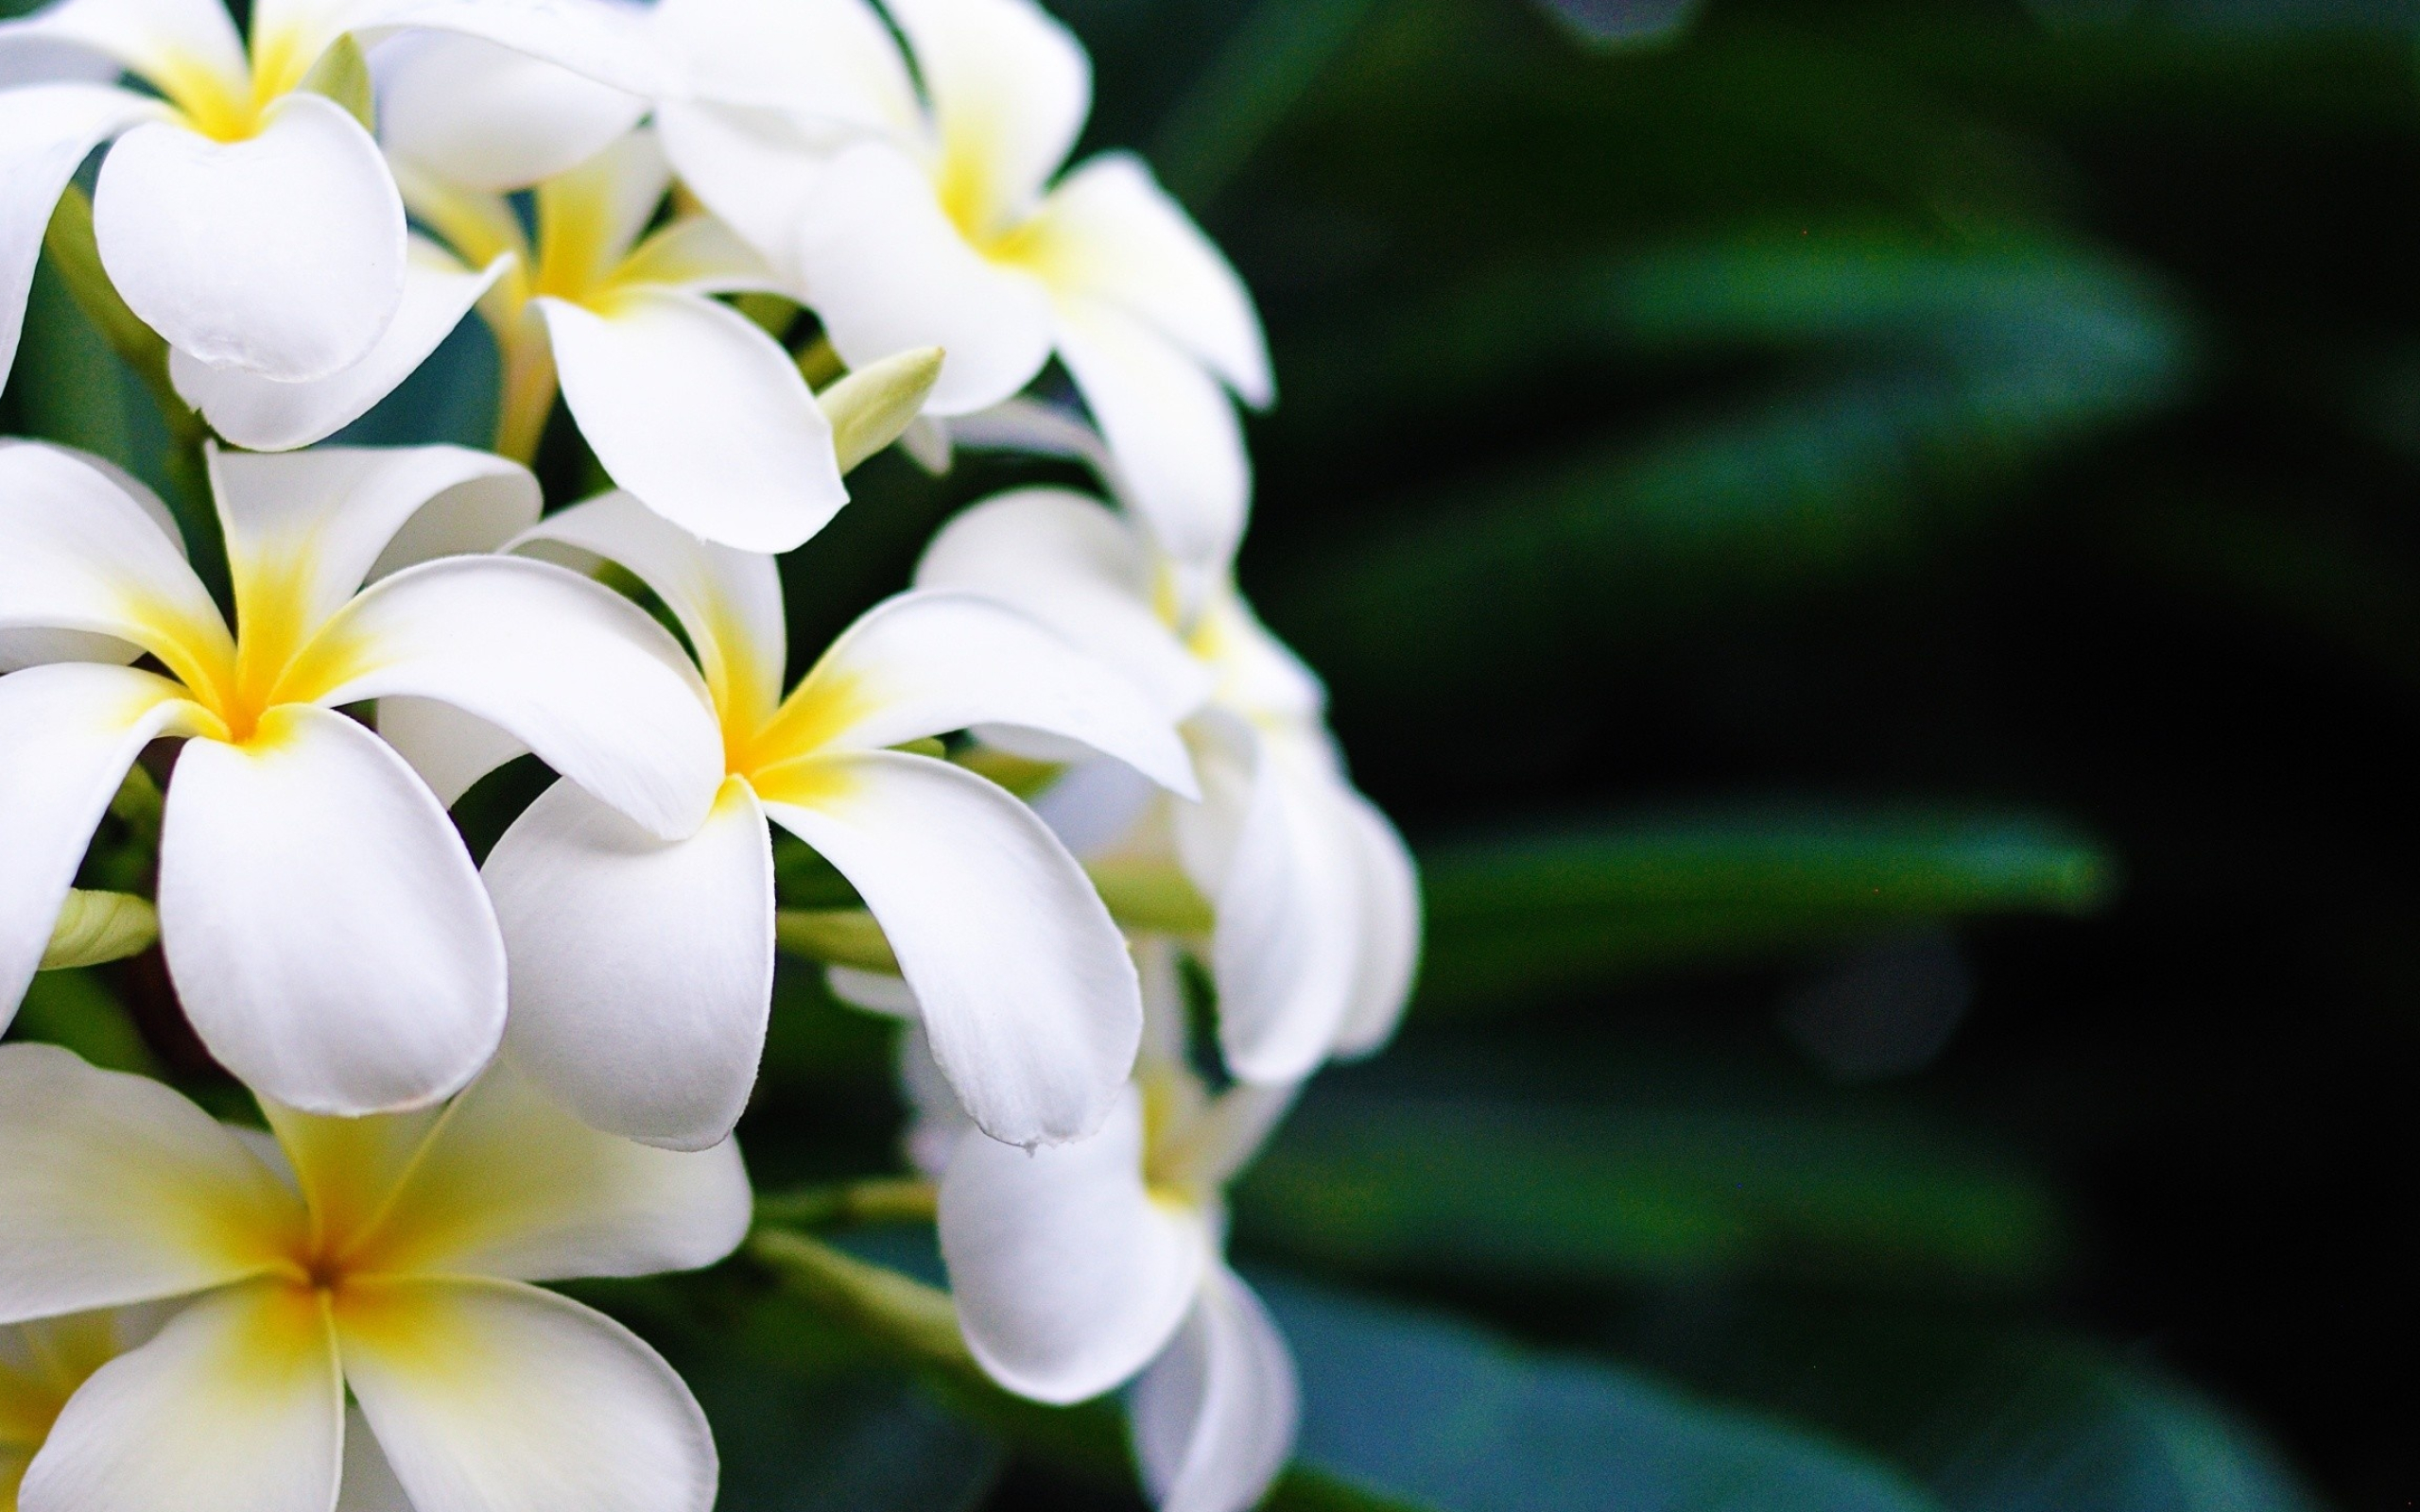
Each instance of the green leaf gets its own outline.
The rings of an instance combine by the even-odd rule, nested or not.
[[[1787,1277],[1857,1285],[1948,1285],[1996,1290],[2037,1284],[2056,1268],[2066,1246],[2057,1204],[2038,1177],[2011,1160],[1891,1109],[1755,1106],[1699,1085],[1686,1096],[1597,1107],[1500,1097],[1373,1092],[1329,1082],[1313,1090],[1234,1194],[1239,1235],[1254,1247],[1352,1271],[1552,1282]]]
[[[1608,1364],[1527,1351],[1468,1325],[1302,1284],[1255,1279],[1299,1363],[1305,1407],[1300,1460],[1355,1487],[1445,1512],[1530,1512],[1534,1509],[1600,1507],[1644,1512],[1927,1512],[1938,1504],[1893,1469],[1807,1433],[1706,1401]]]
[[[9,1029],[12,1038],[58,1045],[72,1051],[96,1067],[157,1077],[164,1074],[125,1007],[95,973],[87,970],[47,971],[34,978]]]
[[[1485,1010],[1543,994],[1600,986],[1639,972],[1715,961],[1749,961],[1840,940],[1897,921],[2026,912],[2081,915],[2100,907],[2112,892],[2113,863],[2088,840],[2041,820],[1943,814],[1798,814],[1740,812],[1571,829],[1427,851],[1421,859],[1428,934],[1418,1005],[1427,1013]]]
[[[1211,202],[1249,160],[1264,139],[1284,120],[1371,9],[1374,0],[1260,0],[1226,41],[1198,81],[1167,111],[1149,153],[1171,193],[1197,211]]]

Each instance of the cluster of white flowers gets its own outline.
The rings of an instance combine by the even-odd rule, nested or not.
[[[215,0],[62,0],[0,30],[0,371],[11,365],[46,227],[92,155],[91,243],[116,300],[163,341],[173,388],[216,435],[202,456],[231,586],[216,598],[164,503],[112,461],[33,441],[0,448],[0,1026],[41,970],[156,938],[192,1029],[257,1100],[270,1132],[218,1123],[169,1088],[31,1043],[0,1048],[0,1503],[34,1512],[705,1512],[717,1486],[712,1437],[681,1381],[633,1335],[531,1281],[691,1269],[730,1254],[750,1228],[751,1193],[731,1136],[757,1078],[779,938],[773,825],[837,868],[871,915],[834,992],[901,1018],[914,1161],[940,1181],[940,1237],[970,1350],[1004,1387],[1053,1403],[1129,1390],[1138,1460],[1167,1507],[1230,1512],[1256,1501],[1287,1458],[1297,1411],[1287,1347],[1225,1260],[1221,1192],[1320,1065],[1385,1040],[1409,989],[1420,925],[1402,842],[1344,775],[1316,679],[1253,619],[1232,579],[1252,483],[1236,406],[1273,397],[1258,317],[1234,271],[1134,157],[1111,153],[1061,172],[1090,111],[1089,60],[1032,0],[255,0],[245,36]],[[1018,448],[1088,462],[1104,497],[1030,489],[974,507],[930,542],[912,589],[868,612],[791,685],[778,563],[844,506],[849,469],[896,439],[936,471],[960,447]],[[314,448],[390,393],[475,309],[501,354],[496,450]],[[152,772],[168,774],[149,898],[75,890],[104,815]],[[560,776],[475,866],[447,811],[479,778],[527,753]],[[614,490],[548,514],[528,467],[559,398]],[[1192,1041],[1185,962],[1215,1003],[1215,1051]],[[1056,357],[1081,407],[1020,398]],[[818,335],[797,355],[775,335],[803,308]]]

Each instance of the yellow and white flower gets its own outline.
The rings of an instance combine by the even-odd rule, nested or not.
[[[50,79],[0,91],[0,375],[12,362],[30,281],[54,204],[86,155],[114,137],[95,191],[94,226],[102,263],[127,305],[192,362],[288,383],[325,379],[359,363],[395,319],[406,288],[406,208],[372,133],[333,93],[367,106],[355,39],[426,28],[475,36],[640,93],[670,88],[634,14],[603,0],[256,0],[246,39],[217,0],[60,0],[32,16],[0,26],[0,57],[14,60],[13,77]],[[91,80],[130,72],[149,94]]]
[[[1071,373],[1163,541],[1188,562],[1225,560],[1241,536],[1250,490],[1249,460],[1227,388],[1257,406],[1274,397],[1263,335],[1249,295],[1225,260],[1132,154],[1104,154],[1053,181],[1090,112],[1091,67],[1078,41],[1030,0],[888,0],[887,10],[913,53],[912,70],[881,16],[862,0],[664,0],[657,19],[684,51],[697,97],[660,103],[656,118],[683,180],[793,282],[793,291],[819,313],[838,353],[855,367],[901,350],[940,345],[949,357],[928,407],[942,417],[984,410],[1024,388],[1055,352]]]
[[[1125,763],[1172,792],[1192,793],[1194,777],[1173,730],[1117,675],[1018,613],[967,593],[909,593],[869,610],[785,696],[786,635],[780,581],[771,559],[700,542],[617,493],[549,517],[520,547],[578,561],[612,560],[640,578],[676,616],[700,660],[700,709],[722,735],[689,781],[720,788],[712,817],[693,835],[667,844],[569,782],[545,793],[500,840],[484,869],[510,954],[513,1010],[505,1051],[516,1065],[597,1127],[688,1148],[720,1140],[745,1106],[766,1031],[773,966],[775,904],[769,819],[811,844],[859,890],[919,996],[938,1059],[976,1118],[997,1137],[1024,1146],[1080,1137],[1098,1126],[1132,1066],[1142,1017],[1134,973],[1119,935],[1081,870],[1032,812],[1002,789],[949,762],[894,747],[970,727],[1006,726],[1043,732]]]
[[[166,511],[133,480],[63,449],[23,443],[0,447],[0,667],[18,668],[0,679],[0,1003],[11,1014],[39,965],[93,832],[131,764],[154,739],[184,736],[165,798],[157,902],[165,957],[187,1014],[212,1052],[256,1091],[294,1106],[354,1114],[424,1105],[462,1087],[491,1056],[504,1028],[506,961],[489,897],[442,806],[395,749],[339,710],[375,698],[392,725],[465,714],[511,736],[648,833],[690,833],[714,804],[717,738],[694,671],[671,638],[630,602],[556,565],[481,555],[538,516],[535,480],[502,459],[448,447],[209,457],[234,586],[232,629],[186,560]]]
[[[57,1412],[17,1490],[20,1512],[106,1512],[171,1507],[197,1512],[330,1512],[344,1481],[382,1455],[417,1512],[708,1512],[717,1487],[717,1460],[703,1414],[662,1358],[616,1323],[530,1282],[674,1271],[709,1264],[735,1247],[750,1222],[750,1187],[735,1146],[683,1156],[596,1134],[499,1069],[441,1108],[362,1120],[323,1119],[263,1101],[275,1142],[221,1125],[160,1083],[94,1069],[57,1048],[0,1046],[0,1324],[182,1298],[153,1337],[93,1368]],[[347,1443],[348,1392],[376,1443]]]

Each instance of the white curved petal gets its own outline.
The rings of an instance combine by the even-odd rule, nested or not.
[[[689,214],[646,235],[619,269],[620,286],[631,288],[648,285],[700,295],[755,292],[785,293],[788,285],[773,267],[731,228],[713,215]]]
[[[783,111],[830,129],[876,130],[907,138],[922,129],[923,113],[909,73],[887,25],[863,0],[661,0],[655,10],[657,25],[689,62],[692,85],[700,100]]]
[[[225,85],[239,96],[246,93],[249,78],[244,45],[226,9],[216,0],[66,0],[0,27],[0,36],[10,45],[29,37],[72,43],[112,58],[128,69],[155,80],[199,73]]]
[[[291,704],[271,711],[249,746],[190,741],[178,760],[163,826],[158,902],[166,958],[186,1012],[212,1053],[254,1090],[289,1106],[320,1113],[361,1114],[424,1105],[463,1086],[494,1051],[504,1025],[506,964],[486,894],[445,813],[400,757],[357,723],[325,711]]]
[[[944,160],[973,186],[974,214],[993,230],[1029,208],[1070,150],[1090,111],[1092,84],[1090,61],[1073,34],[1030,0],[891,0],[889,9],[908,38],[940,131]]]
[[[362,360],[328,377],[310,383],[281,383],[240,369],[210,366],[179,348],[170,350],[170,375],[180,397],[201,413],[217,434],[237,445],[260,452],[286,451],[324,439],[366,413],[421,366],[510,266],[510,257],[499,257],[478,273],[416,255],[406,266],[401,301],[390,323]]]
[[[647,110],[645,99],[492,42],[460,33],[420,31],[392,38],[381,45],[372,62],[378,81],[378,132],[388,150],[450,183],[483,192],[508,192],[534,184],[584,163],[636,125]]]
[[[10,1216],[0,1229],[0,1320],[14,1321],[181,1295],[242,1280],[277,1265],[305,1220],[296,1196],[219,1124],[175,1091],[148,1078],[96,1070],[64,1050],[28,1042],[0,1046],[0,1204]]]
[[[1167,1349],[1136,1381],[1128,1403],[1136,1455],[1159,1512],[1245,1512],[1259,1503],[1290,1456],[1300,1415],[1300,1391],[1289,1350],[1267,1312],[1239,1278],[1222,1264],[1210,1267],[1198,1304]]]
[[[94,198],[95,235],[102,261],[128,306],[176,347],[213,366],[233,366],[282,382],[325,379],[367,356],[401,304],[406,257],[406,220],[401,198],[373,140],[343,108],[315,94],[285,96],[265,129],[250,139],[222,145],[178,126],[154,122],[123,134],[104,163]]]
[[[541,505],[539,486],[527,469],[497,456],[454,445],[409,448],[331,448],[270,455],[209,450],[207,460],[234,586],[237,622],[249,638],[264,626],[277,625],[301,641],[351,601],[408,524],[425,510],[439,514],[437,537],[468,533],[472,549],[500,543],[517,526],[536,517]],[[469,522],[486,522],[489,530],[471,528]]]
[[[1069,766],[1054,782],[1028,799],[1030,805],[1073,854],[1088,862],[1132,847],[1144,840],[1143,832],[1167,805],[1163,791],[1125,765],[1105,759],[1094,759]]]
[[[443,806],[449,809],[478,781],[511,760],[527,753],[527,747],[513,735],[448,704],[426,698],[393,696],[378,700],[375,726],[379,733],[413,768]]]
[[[261,1280],[205,1297],[174,1318],[148,1343],[101,1367],[71,1400],[28,1469],[18,1499],[22,1512],[118,1512],[130,1508],[178,1508],[182,1512],[329,1512],[337,1497],[345,1395],[333,1339],[319,1297],[307,1288]]]
[[[1042,284],[1029,273],[991,264],[976,251],[945,215],[925,169],[896,146],[868,142],[835,156],[809,199],[790,254],[809,302],[822,318],[836,350],[854,369],[907,350],[939,345],[947,353],[943,370],[926,403],[928,412],[947,416],[987,408],[1019,390],[1041,370],[1051,351],[1051,314]]]
[[[0,443],[0,627],[78,630],[140,645],[184,672],[177,646],[183,642],[229,650],[229,638],[218,610],[184,558],[181,544],[141,501],[78,453],[36,443]]]
[[[445,1109],[411,1163],[372,1244],[382,1274],[474,1275],[536,1280],[650,1275],[708,1265],[729,1254],[745,1235],[752,1214],[752,1192],[735,1143],[690,1154],[655,1148],[590,1128],[506,1063],[499,1062]]]
[[[703,1149],[725,1139],[745,1108],[762,1055],[773,981],[774,897],[771,855],[764,815],[745,782],[731,782],[704,827],[687,839],[664,843],[569,783],[559,783],[524,813],[497,844],[483,869],[507,943],[513,1003],[505,1051],[515,1066],[595,1127],[677,1149]]]
[[[1022,1395],[1057,1405],[1088,1400],[1128,1379],[1161,1350],[1184,1317],[1200,1287],[1210,1243],[1200,1216],[1190,1210],[1155,1201],[1145,1183],[1141,1097],[1127,1088],[1098,1135],[1076,1143],[1028,1152],[970,1133],[952,1156],[941,1186],[938,1232],[969,1349],[996,1382]]]
[[[656,833],[669,837],[691,833],[704,819],[723,777],[721,740],[697,673],[675,641],[630,601],[561,567],[517,558],[452,558],[407,569],[372,586],[329,622],[293,673],[294,694],[331,706],[403,695],[441,700],[510,733],[557,770]]]
[[[1199,708],[1211,693],[1211,676],[1162,619],[1155,607],[1158,586],[1149,543],[1135,528],[1096,500],[1060,489],[1030,489],[996,496],[957,516],[935,536],[919,563],[914,580],[921,588],[951,588],[980,593],[1020,609],[1082,649],[1116,666],[1149,693],[1165,716],[1180,720]]]
[[[1221,566],[1231,560],[1243,531],[1252,488],[1252,470],[1233,403],[1209,371],[1175,343],[1132,316],[1097,300],[1063,299],[1056,302],[1056,346],[1108,443],[1134,503],[1168,554],[1196,566]]]
[[[896,1054],[900,1088],[909,1108],[910,1122],[902,1141],[912,1167],[930,1178],[942,1177],[956,1148],[976,1128],[934,1058],[920,1023],[916,1023],[912,996],[898,978],[889,978],[908,1004],[904,1016],[910,1021],[900,1031]],[[835,977],[844,969],[833,968]],[[835,995],[843,995],[836,985]],[[863,978],[869,973],[851,973]]]
[[[1219,703],[1273,726],[1290,730],[1314,759],[1341,774],[1341,765],[1320,725],[1326,708],[1327,695],[1318,676],[1263,625],[1227,579],[1214,580],[1204,593],[1193,637],[1194,647],[1217,669]]]
[[[1359,963],[1347,1015],[1336,1037],[1335,1055],[1357,1057],[1374,1053],[1391,1039],[1402,1017],[1418,970],[1422,930],[1422,903],[1416,868],[1408,848],[1387,816],[1359,793],[1348,790],[1341,797],[1342,820],[1357,835],[1360,899]]]
[[[698,102],[662,102],[655,109],[654,123],[660,140],[685,187],[780,272],[789,293],[798,294],[802,277],[795,262],[794,233],[830,157],[847,137],[765,111]]]
[[[149,674],[117,666],[65,663],[34,667],[0,679],[0,1027],[12,1018],[45,953],[56,920],[98,822],[135,759],[149,741],[173,729],[189,710],[178,686]]]
[[[1044,278],[1062,295],[1113,303],[1152,327],[1207,366],[1254,407],[1266,406],[1275,395],[1259,317],[1240,278],[1190,217],[1167,195],[1141,159],[1122,151],[1091,159],[1054,188],[1039,213],[1035,229]]]
[[[760,776],[755,782],[769,816],[821,851],[856,886],[880,923],[920,1004],[936,1057],[978,1124],[994,1137],[1023,1146],[1081,1139],[1100,1125],[1132,1064],[1141,1031],[1139,987],[1121,937],[1085,875],[1031,812],[994,785],[944,763],[900,753],[875,752],[797,764]]]
[[[94,84],[54,82],[0,90],[0,381],[10,371],[21,335],[26,305],[46,229],[60,196],[86,156],[99,142],[155,112],[158,107],[129,92]]]
[[[541,246],[553,242],[549,258],[579,286],[594,288],[606,281],[652,219],[672,183],[671,167],[653,130],[640,129],[624,134],[579,166],[539,184],[533,197]]]
[[[661,514],[704,539],[758,552],[786,552],[815,535],[846,501],[829,425],[795,366],[775,341],[735,311],[700,296],[649,287],[619,295],[609,317],[549,298],[541,301],[566,403],[609,475]]]
[[[518,540],[511,548],[548,558],[565,556],[576,569],[599,559],[614,561],[642,580],[671,610],[698,653],[708,685],[727,711],[738,704],[761,716],[778,704],[787,651],[782,587],[771,558],[705,541],[652,512],[628,492],[615,491],[551,515]]]
[[[645,7],[608,0],[361,0],[348,23],[373,41],[414,28],[456,33],[483,40],[568,70],[587,79],[641,97],[678,97],[686,92],[685,73],[677,59],[667,58],[648,23]]]
[[[1198,791],[1186,754],[1170,723],[1126,678],[1017,610],[974,593],[920,589],[887,600],[858,619],[825,654],[797,694],[802,709],[843,704],[854,716],[821,726],[822,749],[874,749],[976,726],[1011,726],[1058,736],[1126,762],[1171,791],[1192,798]]]
[[[709,1512],[718,1468],[707,1420],[666,1362],[619,1324],[565,1298],[510,1281],[430,1280],[374,1283],[349,1293],[337,1323],[346,1377],[390,1465],[419,1512]]]

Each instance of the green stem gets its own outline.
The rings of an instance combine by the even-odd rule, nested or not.
[[[931,1181],[911,1177],[892,1177],[821,1184],[758,1197],[755,1208],[757,1223],[791,1228],[828,1228],[897,1222],[931,1222],[936,1215],[937,1193]]]

